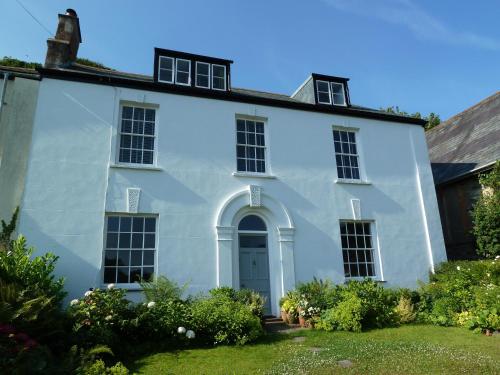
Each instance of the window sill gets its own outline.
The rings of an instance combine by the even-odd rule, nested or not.
[[[275,179],[278,178],[274,175],[267,174],[263,173],[256,173],[238,172],[233,172],[232,175],[236,177],[243,177],[256,178],[260,178]]]
[[[379,279],[376,277],[372,277],[366,276],[368,277],[345,277],[344,284],[348,283],[350,281],[362,281],[366,279],[370,279],[375,282],[378,283],[385,283],[388,281]]]
[[[343,179],[337,179],[336,178],[335,183],[340,184],[346,184],[365,185],[371,185],[373,184],[369,181],[365,180],[361,180]]]
[[[136,165],[134,164],[110,164],[109,166],[110,168],[127,169],[147,170],[156,171],[163,171],[163,169],[162,168],[151,165],[152,166],[141,164]]]
[[[137,291],[142,291],[143,289],[140,284],[136,283],[118,283],[114,284],[116,289],[121,289],[134,292]],[[101,287],[102,290],[107,289],[109,284],[102,284]]]

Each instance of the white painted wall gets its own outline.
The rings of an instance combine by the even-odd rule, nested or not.
[[[339,219],[353,219],[350,199],[360,199],[362,218],[375,221],[384,280],[388,286],[415,287],[418,279],[425,280],[432,265],[446,259],[444,245],[423,129],[418,126],[256,105],[48,79],[41,82],[19,229],[38,250],[51,250],[60,256],[57,272],[67,277],[66,285],[71,298],[82,294],[88,287],[100,287],[104,220],[105,212],[126,212],[126,188],[137,187],[141,189],[139,212],[159,214],[157,272],[182,283],[189,282],[191,292],[206,290],[217,285],[217,240],[216,221],[220,209],[230,196],[252,184],[262,186],[262,192],[284,205],[292,218],[295,229],[293,248],[295,278],[297,282],[310,280],[313,276],[344,282],[339,226]],[[109,168],[115,161],[119,107],[121,101],[142,102],[157,105],[158,170]],[[270,167],[275,179],[237,177],[232,175],[236,168],[235,145],[235,118],[236,114],[265,117]],[[370,185],[337,184],[332,133],[332,125],[358,127],[362,162]],[[281,293],[279,285],[271,285],[274,313]],[[273,228],[274,249],[279,249],[277,229]]]

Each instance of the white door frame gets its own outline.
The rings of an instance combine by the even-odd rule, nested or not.
[[[229,286],[239,290],[239,249],[237,225],[242,218],[250,214],[255,214],[263,219],[267,226],[268,232],[268,247],[271,302],[271,311],[274,316],[279,316],[279,300],[290,290],[295,289],[294,238],[294,225],[286,207],[279,201],[262,192],[262,187],[251,185],[246,189],[232,195],[224,201],[219,210],[216,221],[217,250],[216,259],[216,286]]]

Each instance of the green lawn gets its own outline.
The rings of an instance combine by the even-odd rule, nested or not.
[[[500,336],[488,337],[459,328],[449,328],[421,325],[414,325],[370,331],[362,333],[335,332],[331,333],[311,330],[298,331],[291,334],[278,334],[268,335],[257,343],[240,347],[220,347],[208,349],[196,349],[158,353],[139,358],[127,364],[131,371],[142,374],[338,374],[500,374]],[[351,368],[343,368],[338,365],[339,360],[349,360],[353,363]],[[293,341],[296,336],[306,337],[303,341]]]

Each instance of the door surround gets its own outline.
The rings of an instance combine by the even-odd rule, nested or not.
[[[215,225],[217,243],[216,260],[216,286],[229,286],[239,290],[239,250],[237,225],[242,218],[250,214],[254,214],[262,218],[266,224],[268,233],[268,248],[271,302],[271,311],[274,316],[279,316],[279,300],[290,290],[295,289],[294,239],[295,230],[291,216],[285,206],[279,201],[263,192],[260,186],[250,185],[245,189],[231,195],[222,204],[218,212]]]

